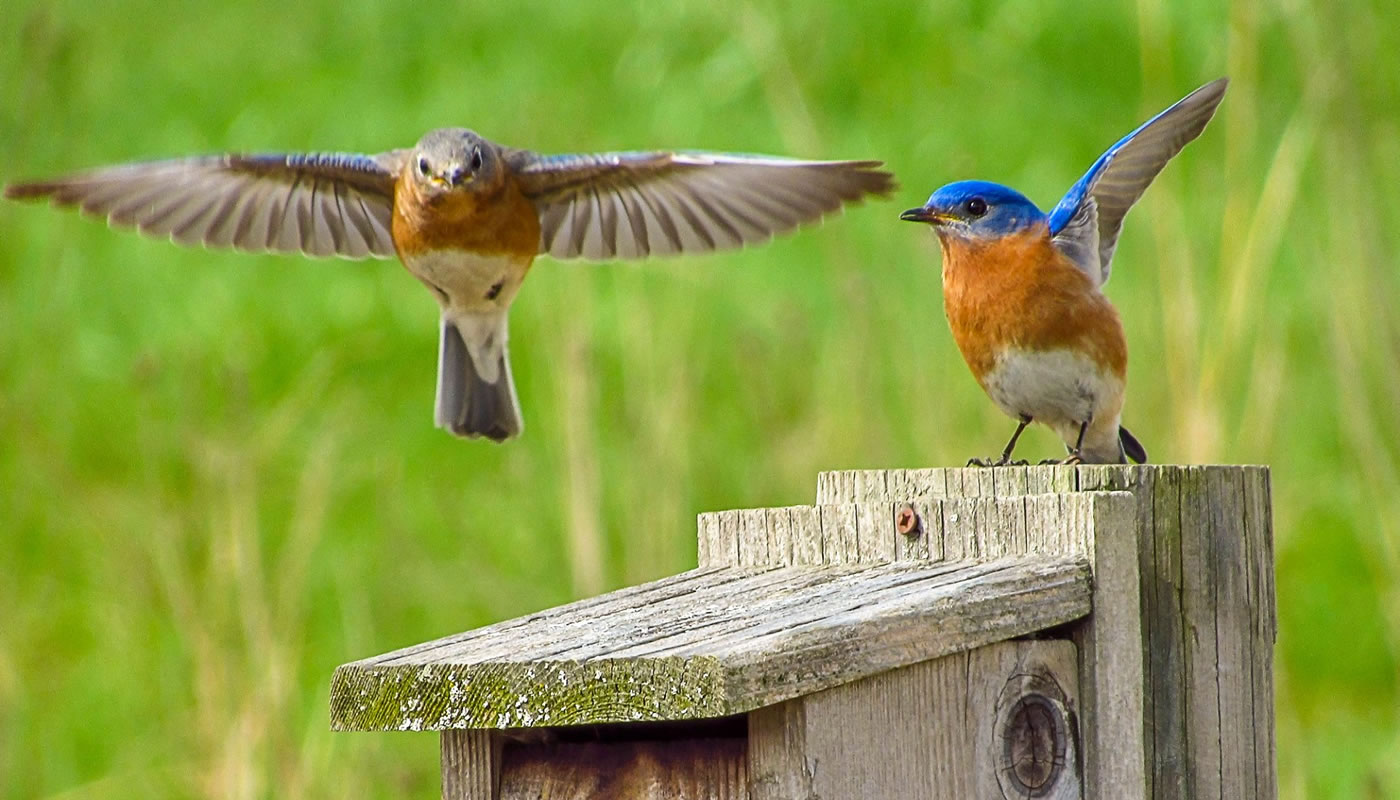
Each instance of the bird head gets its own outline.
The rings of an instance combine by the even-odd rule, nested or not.
[[[504,171],[499,152],[494,144],[470,130],[459,128],[444,128],[431,131],[424,135],[413,149],[407,167],[419,188],[430,197],[458,191],[464,191],[478,194],[496,189],[503,179]]]
[[[1023,195],[1005,186],[983,181],[959,181],[941,187],[932,194],[924,206],[907,210],[900,215],[901,220],[927,223],[933,226],[940,238],[973,239],[989,239],[1009,235],[1043,223],[1046,218],[1043,212]]]

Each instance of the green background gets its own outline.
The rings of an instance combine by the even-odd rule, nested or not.
[[[697,511],[810,502],[820,469],[949,465],[998,450],[1012,428],[970,380],[942,320],[936,238],[896,216],[946,181],[976,176],[1013,185],[1047,208],[1108,144],[1196,86],[1225,73],[1234,80],[1217,121],[1167,169],[1129,219],[1107,292],[1123,312],[1132,356],[1126,421],[1158,462],[1255,462],[1273,465],[1280,629],[1276,661],[1280,790],[1284,797],[1400,797],[1397,643],[1400,639],[1400,312],[1400,31],[1393,3],[939,2],[784,3],[675,0],[624,9],[609,1],[387,4],[253,0],[229,5],[9,0],[0,14],[0,181],[128,160],[228,150],[381,150],[410,145],[429,127],[464,124],[502,142],[549,152],[671,146],[886,160],[904,184],[895,196],[759,249],[713,257],[591,267],[540,260],[514,307],[512,349],[527,431],[509,446],[454,440],[431,427],[437,320],[432,298],[397,265],[183,250],[42,208],[0,204],[0,788],[5,797],[436,797],[436,736],[329,733],[326,685],[336,664],[693,566]],[[1047,430],[1025,436],[1020,454],[1038,459],[1062,452]]]

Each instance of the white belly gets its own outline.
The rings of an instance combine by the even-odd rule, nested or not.
[[[995,367],[983,377],[986,391],[1003,412],[1015,418],[1029,417],[1054,429],[1069,442],[1073,442],[1082,423],[1092,420],[1095,428],[1110,427],[1116,433],[1122,406],[1123,382],[1087,357],[1069,350],[1038,352],[1009,349],[999,357]]]
[[[460,311],[485,312],[508,308],[533,258],[500,255],[486,256],[463,250],[439,250],[403,258],[404,265],[414,276],[445,296],[447,308]]]

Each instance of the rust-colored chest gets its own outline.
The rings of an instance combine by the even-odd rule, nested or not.
[[[946,238],[943,242],[944,308],[956,343],[979,383],[996,365],[999,358],[1009,350],[1047,351],[1067,348],[1085,354],[1120,377],[1126,374],[1126,342],[1117,312],[1092,281],[1054,248],[1047,229],[1041,226],[1025,232],[986,241]]]
[[[484,255],[503,255],[531,257],[539,251],[540,225],[534,204],[522,194],[515,182],[508,179],[493,190],[479,193],[466,190],[453,191],[434,196],[420,190],[410,176],[404,175],[397,183],[392,221],[392,236],[401,258],[438,250],[465,250]]]

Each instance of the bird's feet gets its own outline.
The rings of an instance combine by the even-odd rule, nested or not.
[[[1063,459],[1047,459],[1039,462],[1039,465],[1078,465],[1083,463],[1081,456],[1078,452],[1073,452]]]
[[[982,467],[987,468],[1007,466],[1028,466],[1029,462],[1023,459],[1011,460],[1006,454],[997,459],[970,458],[965,466],[972,467]]]

